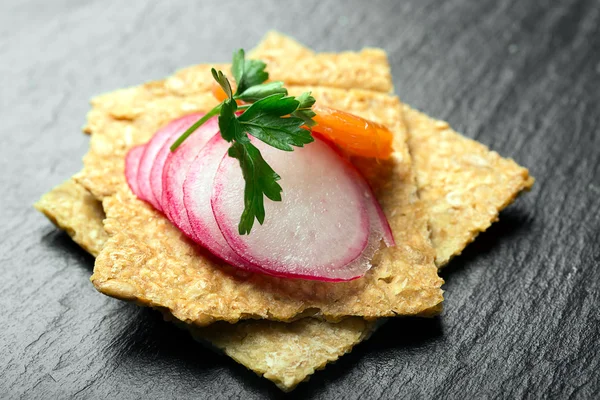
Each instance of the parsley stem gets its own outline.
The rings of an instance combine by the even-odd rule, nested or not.
[[[189,128],[171,145],[170,150],[175,151],[190,135],[207,121],[211,118],[219,113],[222,107],[222,103],[215,107],[195,123]]]

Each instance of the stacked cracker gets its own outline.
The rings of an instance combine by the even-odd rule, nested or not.
[[[372,186],[389,221],[398,246],[379,251],[367,276],[353,282],[333,283],[282,279],[244,272],[219,263],[188,240],[159,213],[131,193],[124,180],[124,156],[131,147],[146,142],[157,129],[173,118],[195,111],[210,110],[216,103],[210,92],[211,64],[187,68],[164,80],[99,96],[93,100],[85,131],[91,134],[90,152],[84,158],[84,170],[43,197],[35,206],[86,250],[97,257],[92,282],[99,291],[111,296],[160,309],[167,319],[178,321],[199,340],[207,341],[286,392],[369,336],[384,317],[403,315],[433,316],[441,311],[443,281],[436,272],[498,218],[498,212],[511,203],[522,190],[530,188],[533,182],[527,170],[453,131],[446,122],[436,121],[402,103],[390,93],[393,89],[386,53],[371,48],[358,53],[316,54],[287,37],[271,32],[251,55],[267,62],[271,79],[284,81],[291,94],[310,90],[320,104],[342,109],[386,125],[395,133],[394,156],[386,162],[354,160]]]

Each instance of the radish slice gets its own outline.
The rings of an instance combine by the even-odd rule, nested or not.
[[[191,228],[191,238],[202,245],[214,254],[229,263],[240,268],[257,272],[261,268],[245,261],[233,251],[223,236],[215,219],[211,205],[211,197],[213,181],[220,163],[229,148],[230,144],[223,139],[218,132],[205,145],[191,164],[184,182],[183,190],[185,207]]]
[[[356,182],[360,184],[364,194],[368,199],[368,203],[370,203],[369,209],[369,213],[371,232],[372,236],[374,232],[377,241],[383,240],[386,247],[391,247],[396,245],[391,228],[387,219],[369,184],[363,179]]]
[[[385,247],[395,246],[395,241],[389,224],[372,190],[366,181],[362,178],[356,181],[360,186],[366,199],[368,209],[370,225],[370,231],[368,243],[362,253],[354,260],[345,267],[348,271],[355,271],[362,276],[372,265],[372,260],[375,254],[382,246],[382,240]]]
[[[396,245],[392,230],[386,217],[380,205],[375,198],[374,200],[375,209],[377,213],[377,217],[379,220],[379,224],[377,230],[381,232],[382,236],[381,238],[384,242],[387,247],[392,247]]]
[[[371,189],[367,186],[365,193],[369,215],[370,227],[370,232],[367,245],[361,254],[343,268],[348,272],[348,276],[355,275],[352,279],[358,278],[368,271],[372,266],[372,261],[375,254],[382,246],[382,239],[385,246],[393,246],[395,243],[388,223],[384,216],[378,203],[372,195]]]
[[[144,151],[144,146],[140,145],[132,148],[126,156],[125,161],[125,174],[127,182],[130,188],[135,195],[139,197],[139,190],[137,182],[137,174],[140,161]]]
[[[373,205],[364,188],[368,186],[359,173],[324,141],[317,139],[313,143],[290,152],[284,152],[254,140],[265,159],[281,177],[280,183],[283,189],[281,202],[265,201],[266,220],[263,225],[255,224],[250,235],[238,235],[238,222],[244,208],[244,181],[238,160],[225,155],[220,164],[215,180],[211,201],[216,221],[230,247],[244,260],[254,265],[259,265],[268,273],[279,276],[332,281],[352,280],[361,276],[371,267],[367,262],[354,263],[368,246],[371,226],[369,213],[377,213]],[[196,210],[188,206],[188,213],[193,214]],[[372,257],[373,250],[369,249],[367,256]]]
[[[173,131],[159,149],[155,157],[151,168],[150,177],[150,186],[154,197],[161,206],[162,211],[164,212],[164,205],[162,201],[162,195],[163,185],[162,181],[163,175],[163,169],[168,156],[171,152],[170,147],[178,137],[182,135],[187,129],[201,118],[205,114],[201,113],[196,113],[194,114],[187,115],[178,119],[179,123],[178,128]],[[198,134],[197,130],[193,136],[199,135]],[[215,124],[210,129],[214,129]]]
[[[150,178],[155,159],[162,146],[171,139],[178,133],[182,133],[179,128],[185,121],[185,117],[171,121],[168,125],[157,131],[149,142],[145,145],[145,149],[140,161],[137,176],[137,182],[139,190],[138,197],[153,205],[157,210],[162,211],[160,200],[155,197],[153,192]]]
[[[185,179],[191,164],[205,145],[219,130],[217,119],[216,117],[209,120],[199,128],[179,147],[173,152],[168,152],[162,171],[162,199],[161,201],[165,215],[181,230],[189,237],[193,237],[192,229],[185,209],[183,187]],[[166,147],[168,150],[172,141],[167,141]],[[153,182],[153,188],[159,183]],[[184,125],[185,129],[189,128],[189,125]],[[198,114],[195,115],[197,120]]]

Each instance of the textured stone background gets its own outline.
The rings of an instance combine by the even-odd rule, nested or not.
[[[268,29],[276,28],[321,51],[380,46],[390,53],[397,93],[406,102],[434,116],[448,120],[454,128],[527,166],[538,180],[533,190],[501,215],[501,220],[444,271],[446,298],[444,315],[432,320],[395,319],[350,354],[318,374],[291,395],[301,398],[432,398],[598,397],[600,390],[600,6],[598,0],[533,1],[499,0],[328,1],[277,2],[257,1],[153,1],[3,0],[0,4],[0,188],[0,305],[2,309],[0,336],[0,390],[3,398],[257,398],[281,396],[277,388],[226,358],[205,349],[154,312],[99,295],[88,280],[94,262],[30,206],[44,192],[79,170],[89,139],[80,133],[91,96],[164,76],[187,64],[229,60],[233,48],[254,46]]]

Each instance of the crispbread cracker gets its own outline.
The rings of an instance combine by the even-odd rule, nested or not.
[[[431,238],[436,250],[436,264],[443,267],[452,257],[459,254],[479,233],[484,231],[498,219],[499,212],[514,201],[521,191],[530,189],[534,181],[529,175],[528,170],[520,166],[510,159],[503,158],[482,144],[458,134],[450,128],[447,122],[436,120],[404,104],[404,113],[410,134],[409,144],[417,175],[420,199],[424,202],[430,219]]]
[[[329,363],[350,352],[355,345],[368,338],[384,320],[368,321],[358,317],[351,317],[336,323],[332,323],[312,318],[304,318],[290,323],[248,320],[233,324],[219,322],[204,328],[187,327],[196,340],[208,342],[222,351],[237,362],[249,368],[259,375],[274,382],[281,390],[290,391],[316,371],[324,368]]]
[[[59,228],[65,230],[77,244],[93,256],[97,256],[103,248],[108,236],[103,226],[104,212],[101,203],[82,186],[70,179],[42,196],[34,206]]]
[[[200,94],[185,96],[151,96],[143,111],[139,111],[131,122],[100,113],[89,122],[93,127],[92,150],[86,157],[86,176],[83,182],[91,182],[87,171],[95,171],[90,185],[97,193],[116,185],[116,194],[105,197],[103,204],[106,214],[105,228],[110,238],[97,259],[92,280],[99,290],[109,295],[157,307],[167,308],[178,319],[201,326],[221,320],[229,322],[252,318],[288,321],[304,316],[316,316],[336,321],[352,315],[370,318],[401,315],[431,315],[439,312],[442,299],[441,280],[437,275],[433,251],[430,245],[426,214],[417,196],[400,103],[396,97],[367,90],[346,90],[334,88],[289,86],[291,94],[310,90],[321,104],[348,111],[386,125],[395,133],[395,156],[384,162],[371,162],[362,166],[385,213],[399,246],[381,249],[373,260],[373,268],[362,278],[349,282],[337,283],[284,279],[258,274],[252,274],[221,265],[188,240],[158,212],[132,194],[124,179],[122,158],[129,147],[149,137],[159,126],[184,113],[185,105],[193,104],[200,109],[207,100]],[[121,159],[115,158],[114,154],[121,154]],[[115,148],[110,155],[106,151]]]
[[[317,86],[332,87],[347,89],[358,88],[382,92],[393,92],[393,87],[391,74],[385,51],[375,48],[366,48],[358,52],[324,53],[316,54],[292,39],[277,32],[270,32],[257,47],[250,53],[251,57],[261,59],[268,64],[268,71],[272,79],[285,81],[287,85]]]
[[[203,340],[210,339],[229,356],[273,382],[283,390],[290,390],[316,370],[324,367],[327,362],[333,361],[348,351],[357,343],[367,337],[375,326],[375,322],[365,322],[358,318],[348,318],[338,325],[312,319],[304,319],[289,324],[265,321],[246,321],[236,324],[217,323],[205,328],[192,328],[195,336]],[[101,216],[82,221],[73,213],[65,212],[56,213],[57,208],[52,204],[53,198],[61,199],[63,210],[85,208],[98,209],[99,203],[92,204],[87,201],[87,192],[72,181],[68,181],[58,190],[64,194],[57,196],[44,196],[48,201],[38,203],[49,218],[58,226],[66,229],[76,242],[85,247],[87,232],[96,232],[97,227],[101,225]],[[448,236],[437,238],[435,232],[453,228],[445,225],[447,221],[431,221],[433,242],[436,246],[436,259],[441,267],[448,251],[458,255],[462,250],[458,243],[450,241]],[[462,143],[466,139],[452,131],[444,135],[440,135],[439,123],[429,118],[422,120],[430,126],[423,125],[423,133],[429,131],[440,147],[452,147],[457,143]],[[423,174],[430,175],[430,184],[441,189],[445,186],[443,174],[433,174],[427,171],[427,164],[419,163],[419,158],[411,147],[418,177]],[[477,199],[481,203],[474,205],[476,210],[494,207],[493,203],[482,197]],[[290,39],[280,36],[274,39],[278,43],[270,48],[290,46]],[[507,205],[519,192],[504,190],[505,200],[501,205]],[[457,155],[469,156],[468,150],[478,146],[466,146],[457,149]],[[528,186],[525,182],[531,183],[530,179],[516,178],[519,183],[515,188]],[[474,231],[468,222],[462,222],[459,226],[470,232]],[[494,173],[503,174],[509,171],[491,169]],[[86,214],[95,215],[92,211],[81,211]],[[445,197],[439,197],[438,201],[443,204]],[[428,207],[436,203],[429,200]],[[413,138],[410,130],[408,138]],[[501,208],[494,210],[496,215]],[[473,168],[467,164],[466,169]],[[442,193],[440,190],[431,193]],[[437,146],[429,150],[435,151]],[[295,50],[301,52],[302,48]]]

